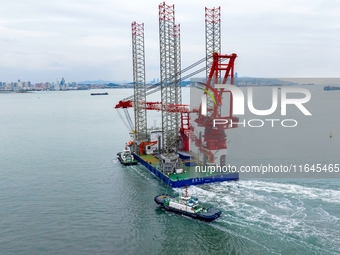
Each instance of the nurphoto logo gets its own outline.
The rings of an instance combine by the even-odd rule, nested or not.
[[[304,88],[290,87],[282,87],[280,100],[281,102],[281,116],[287,116],[287,105],[294,105],[306,116],[310,116],[312,115],[303,104],[307,103],[311,99],[311,95],[310,91]],[[220,119],[213,119],[213,126],[229,124],[231,125],[236,124],[246,126],[247,123],[249,127],[262,127],[266,121],[271,123],[274,128],[274,121],[280,121],[283,127],[293,127],[297,126],[297,121],[294,119],[286,119],[282,120],[278,119],[253,119],[246,121],[236,123],[232,123],[232,120]],[[225,84],[215,84],[215,89],[224,89],[224,91],[229,91],[232,95],[232,105],[233,109],[232,113],[236,115],[244,115],[245,109],[245,98],[242,90],[235,85]],[[268,116],[274,113],[278,106],[278,88],[276,87],[272,88],[272,104],[269,109],[263,110],[255,109],[253,101],[253,91],[252,87],[248,87],[247,92],[247,105],[250,112],[255,115],[260,116]],[[215,96],[211,92],[204,90],[205,94],[202,95],[201,102],[201,115],[207,116],[207,94],[212,99],[215,105],[219,104],[222,105],[221,99],[216,100]],[[304,98],[287,98],[287,94],[293,94],[291,93],[304,95]],[[294,123],[288,126],[287,122]],[[258,125],[254,125],[257,121]]]

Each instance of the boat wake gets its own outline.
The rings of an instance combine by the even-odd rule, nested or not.
[[[330,254],[338,254],[340,247],[340,191],[335,189],[325,189],[310,187],[294,184],[252,180],[243,180],[236,182],[225,182],[212,185],[190,186],[189,191],[192,195],[198,197],[203,203],[210,203],[213,207],[221,209],[223,212],[221,219],[217,222],[216,227],[230,231],[232,235],[237,236],[242,239],[249,238],[260,246],[264,246],[273,253],[283,253],[276,247],[299,247],[300,252]],[[269,243],[264,240],[274,240]],[[176,190],[181,193],[181,188]],[[281,245],[275,245],[275,243],[281,243]]]

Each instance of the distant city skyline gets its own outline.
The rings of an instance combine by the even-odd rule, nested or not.
[[[134,1],[100,0],[48,1],[43,4],[37,0],[27,1],[3,1],[0,18],[0,82],[13,82],[19,79],[35,83],[45,81],[55,81],[57,77],[65,77],[67,81],[104,80],[113,81],[132,80],[131,22],[145,23],[146,80],[149,81],[160,76],[159,65],[158,6],[162,1]],[[231,2],[211,1],[175,1],[165,1],[169,5],[175,4],[175,22],[181,24],[181,39],[182,69],[205,57],[204,7],[212,8],[221,6],[222,54],[229,54],[235,52],[238,56],[235,67],[239,75],[247,75],[255,77],[339,77],[338,69],[340,56],[338,46],[340,42],[340,5],[340,1],[302,0],[292,0],[278,1],[264,0],[259,3],[251,0],[243,0]]]
[[[70,82],[66,81],[63,76],[60,81],[57,78],[56,81],[37,82],[33,83],[30,81],[24,81],[20,80],[8,82],[4,82],[0,81],[0,91],[29,91],[50,90],[79,90],[99,88],[133,88],[133,81],[107,81],[103,80],[91,81]],[[159,82],[159,78],[155,78],[152,80],[147,82],[147,84],[154,84]]]

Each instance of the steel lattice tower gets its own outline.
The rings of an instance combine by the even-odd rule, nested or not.
[[[174,25],[174,53],[175,51],[174,60],[175,64],[174,62],[175,75],[174,80],[175,92],[176,104],[180,104],[182,103],[182,99],[181,90],[182,92],[181,85],[181,55],[180,34],[180,24],[177,25]],[[177,113],[177,117],[176,126],[177,134],[180,127],[181,120],[180,115],[181,114]]]
[[[175,24],[175,20],[174,5],[169,6],[164,3],[159,5],[159,28],[160,50],[160,69],[161,91],[161,100],[163,105],[167,107],[181,103],[180,71],[181,66],[180,65],[181,60],[180,55],[180,26]],[[177,160],[178,155],[173,153],[177,152],[179,139],[178,135],[180,123],[180,114],[177,112],[173,112],[164,110],[162,111],[163,149],[163,158],[168,158],[159,163],[163,172],[170,172],[174,170]]]
[[[132,41],[133,69],[134,91],[134,108],[135,130],[135,139],[139,144],[139,142],[147,139],[147,117],[146,110],[144,106],[146,99],[146,93],[145,70],[145,59],[144,48],[145,50],[144,41],[144,23],[139,24],[133,21],[132,26]]]
[[[220,7],[210,9],[205,7],[205,28],[206,50],[206,78],[208,78],[211,68],[213,60],[213,53],[221,54],[221,22]],[[207,109],[214,109],[214,103],[209,96],[207,99]],[[207,116],[212,115],[208,111]],[[218,76],[220,79],[220,74]]]

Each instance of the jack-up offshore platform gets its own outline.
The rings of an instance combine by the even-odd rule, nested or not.
[[[197,171],[197,167],[207,167],[226,166],[227,137],[225,133],[226,129],[238,127],[236,124],[230,125],[229,123],[238,123],[238,118],[233,116],[232,101],[232,92],[222,89],[215,89],[214,84],[234,84],[234,63],[237,56],[235,53],[228,55],[221,55],[221,32],[220,7],[210,9],[205,7],[205,22],[206,56],[188,67],[181,70],[180,24],[175,24],[174,5],[169,6],[164,3],[159,5],[159,31],[160,53],[160,82],[150,86],[146,86],[145,75],[144,24],[132,23],[132,41],[134,94],[120,101],[114,108],[123,110],[129,127],[131,131],[131,140],[127,145],[136,159],[157,177],[171,187],[178,187],[216,182],[235,180],[239,180],[239,175],[230,169],[222,168],[226,171]],[[181,82],[203,71],[206,71],[206,81],[197,85],[205,96],[206,105],[194,108],[182,103]],[[162,126],[160,130],[149,130],[147,126],[147,110],[154,110],[161,111],[161,122]],[[222,98],[226,93],[229,97],[229,114],[222,116],[221,110]],[[146,96],[161,91],[161,102],[146,102]],[[181,76],[187,71],[206,61],[206,66],[187,75]],[[226,124],[213,127],[213,119],[225,119]],[[194,124],[205,131],[199,135],[195,134]],[[129,107],[134,109],[134,124],[128,112]],[[196,153],[191,150],[190,145],[196,148]]]

